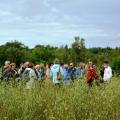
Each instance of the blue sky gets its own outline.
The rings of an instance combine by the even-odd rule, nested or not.
[[[70,45],[73,41],[74,40],[74,36],[80,36],[86,39],[86,47],[105,47],[107,46],[112,47],[116,47],[116,46],[120,47],[120,0],[0,0],[0,44],[4,44],[8,41],[14,40],[18,40],[22,42],[26,45],[30,47],[33,47],[38,44],[42,44],[46,45],[49,44],[54,46],[58,46],[66,44]]]

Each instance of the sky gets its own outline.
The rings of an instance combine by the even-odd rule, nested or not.
[[[23,43],[31,48],[38,44],[45,45],[59,46],[64,45],[66,44],[70,46],[73,42],[75,36],[79,36],[85,39],[85,43],[86,47],[120,47],[120,0],[0,0],[0,45],[4,44],[9,41],[13,40],[17,40]]]

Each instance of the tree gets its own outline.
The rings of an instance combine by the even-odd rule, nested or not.
[[[38,63],[42,63],[40,62],[47,63],[48,62],[49,63],[55,59],[55,52],[56,48],[48,46],[38,45],[40,46],[36,46],[33,50],[32,48],[30,56],[30,61],[31,61],[37,64]]]
[[[120,56],[115,58],[114,58],[112,62],[112,66],[113,72],[117,74],[118,75],[120,75]]]
[[[13,41],[9,42],[8,42],[4,45],[7,47],[12,47],[20,49],[27,49],[29,48],[22,43],[16,40]]]
[[[79,37],[79,36],[75,37],[75,39],[74,37],[75,41],[72,45],[73,55],[74,53],[74,58],[76,63],[84,60],[85,58],[85,54],[86,50],[85,45],[85,40],[84,39]]]
[[[28,52],[28,47],[27,47],[23,44],[17,41],[11,41],[13,42],[8,42],[4,45],[0,46],[0,60],[1,62],[0,63],[2,66],[5,60],[11,60],[9,61],[14,62],[18,65],[22,62],[26,61],[27,55],[28,57],[27,50]]]

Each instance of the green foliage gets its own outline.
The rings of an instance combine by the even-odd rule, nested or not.
[[[112,68],[114,73],[120,75],[120,57],[116,57],[118,58],[114,58],[112,62]]]
[[[85,44],[85,40],[84,39],[79,37],[78,35],[76,38],[75,36],[75,41],[72,45],[73,54],[74,62],[77,63],[81,61],[84,61],[85,59],[85,51],[86,53]]]
[[[31,52],[30,57],[31,55],[30,61],[33,61],[35,63],[39,63],[43,62],[44,63],[48,62],[49,63],[55,59],[55,50],[57,49],[49,46],[36,46],[35,48],[31,50]]]
[[[13,40],[15,41],[8,42],[4,45],[7,47],[13,48],[24,49],[28,49],[28,47],[23,44],[22,43],[17,41],[18,40]]]
[[[18,66],[21,62],[27,61],[26,60],[27,57],[26,56],[28,48],[21,43],[17,41],[13,41],[15,42],[9,42],[4,45],[0,46],[0,63],[2,66],[5,60],[9,60],[13,62],[16,62]]]
[[[32,90],[27,91],[24,89],[24,85],[22,81],[16,87],[14,83],[7,84],[2,82],[0,85],[0,120],[31,120],[119,120],[120,118],[120,95],[119,93],[120,89],[119,78],[113,78],[111,83],[109,84],[102,84],[101,86],[97,87],[95,85],[90,89],[83,80],[79,80],[70,85],[64,85],[59,88],[58,86],[55,86],[48,81],[47,81],[43,83],[36,82]]]

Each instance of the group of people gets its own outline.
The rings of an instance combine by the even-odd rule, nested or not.
[[[93,81],[96,80],[97,85],[100,85],[98,83],[102,82],[103,83],[104,82],[109,83],[111,81],[112,75],[112,70],[110,66],[109,67],[109,62],[108,61],[104,61],[104,62],[100,70],[101,71],[98,71],[96,66],[97,65],[93,64],[92,60],[89,60],[88,64],[86,68],[86,80],[89,86],[91,87],[93,85]]]
[[[3,68],[2,69],[2,74],[1,79],[8,82],[11,80],[19,81],[21,80],[25,80],[26,82],[26,88],[29,89],[31,88],[35,81],[39,81],[50,80],[56,85],[58,85],[61,83],[67,84],[73,82],[78,78],[83,77],[81,78],[86,78],[86,81],[89,86],[92,86],[94,80],[98,81],[96,82],[103,81],[110,81],[112,77],[112,70],[110,66],[109,65],[108,61],[105,61],[99,73],[97,70],[97,68],[95,64],[94,65],[91,59],[90,61],[89,59],[88,64],[80,63],[77,67],[73,64],[75,63],[65,64],[61,64],[59,60],[57,59],[55,59],[53,63],[48,64],[44,65],[45,64],[40,64],[34,65],[33,63],[29,62],[22,63],[21,62],[19,70],[18,68],[17,70],[16,63],[12,63],[9,61],[5,61],[5,64]]]

